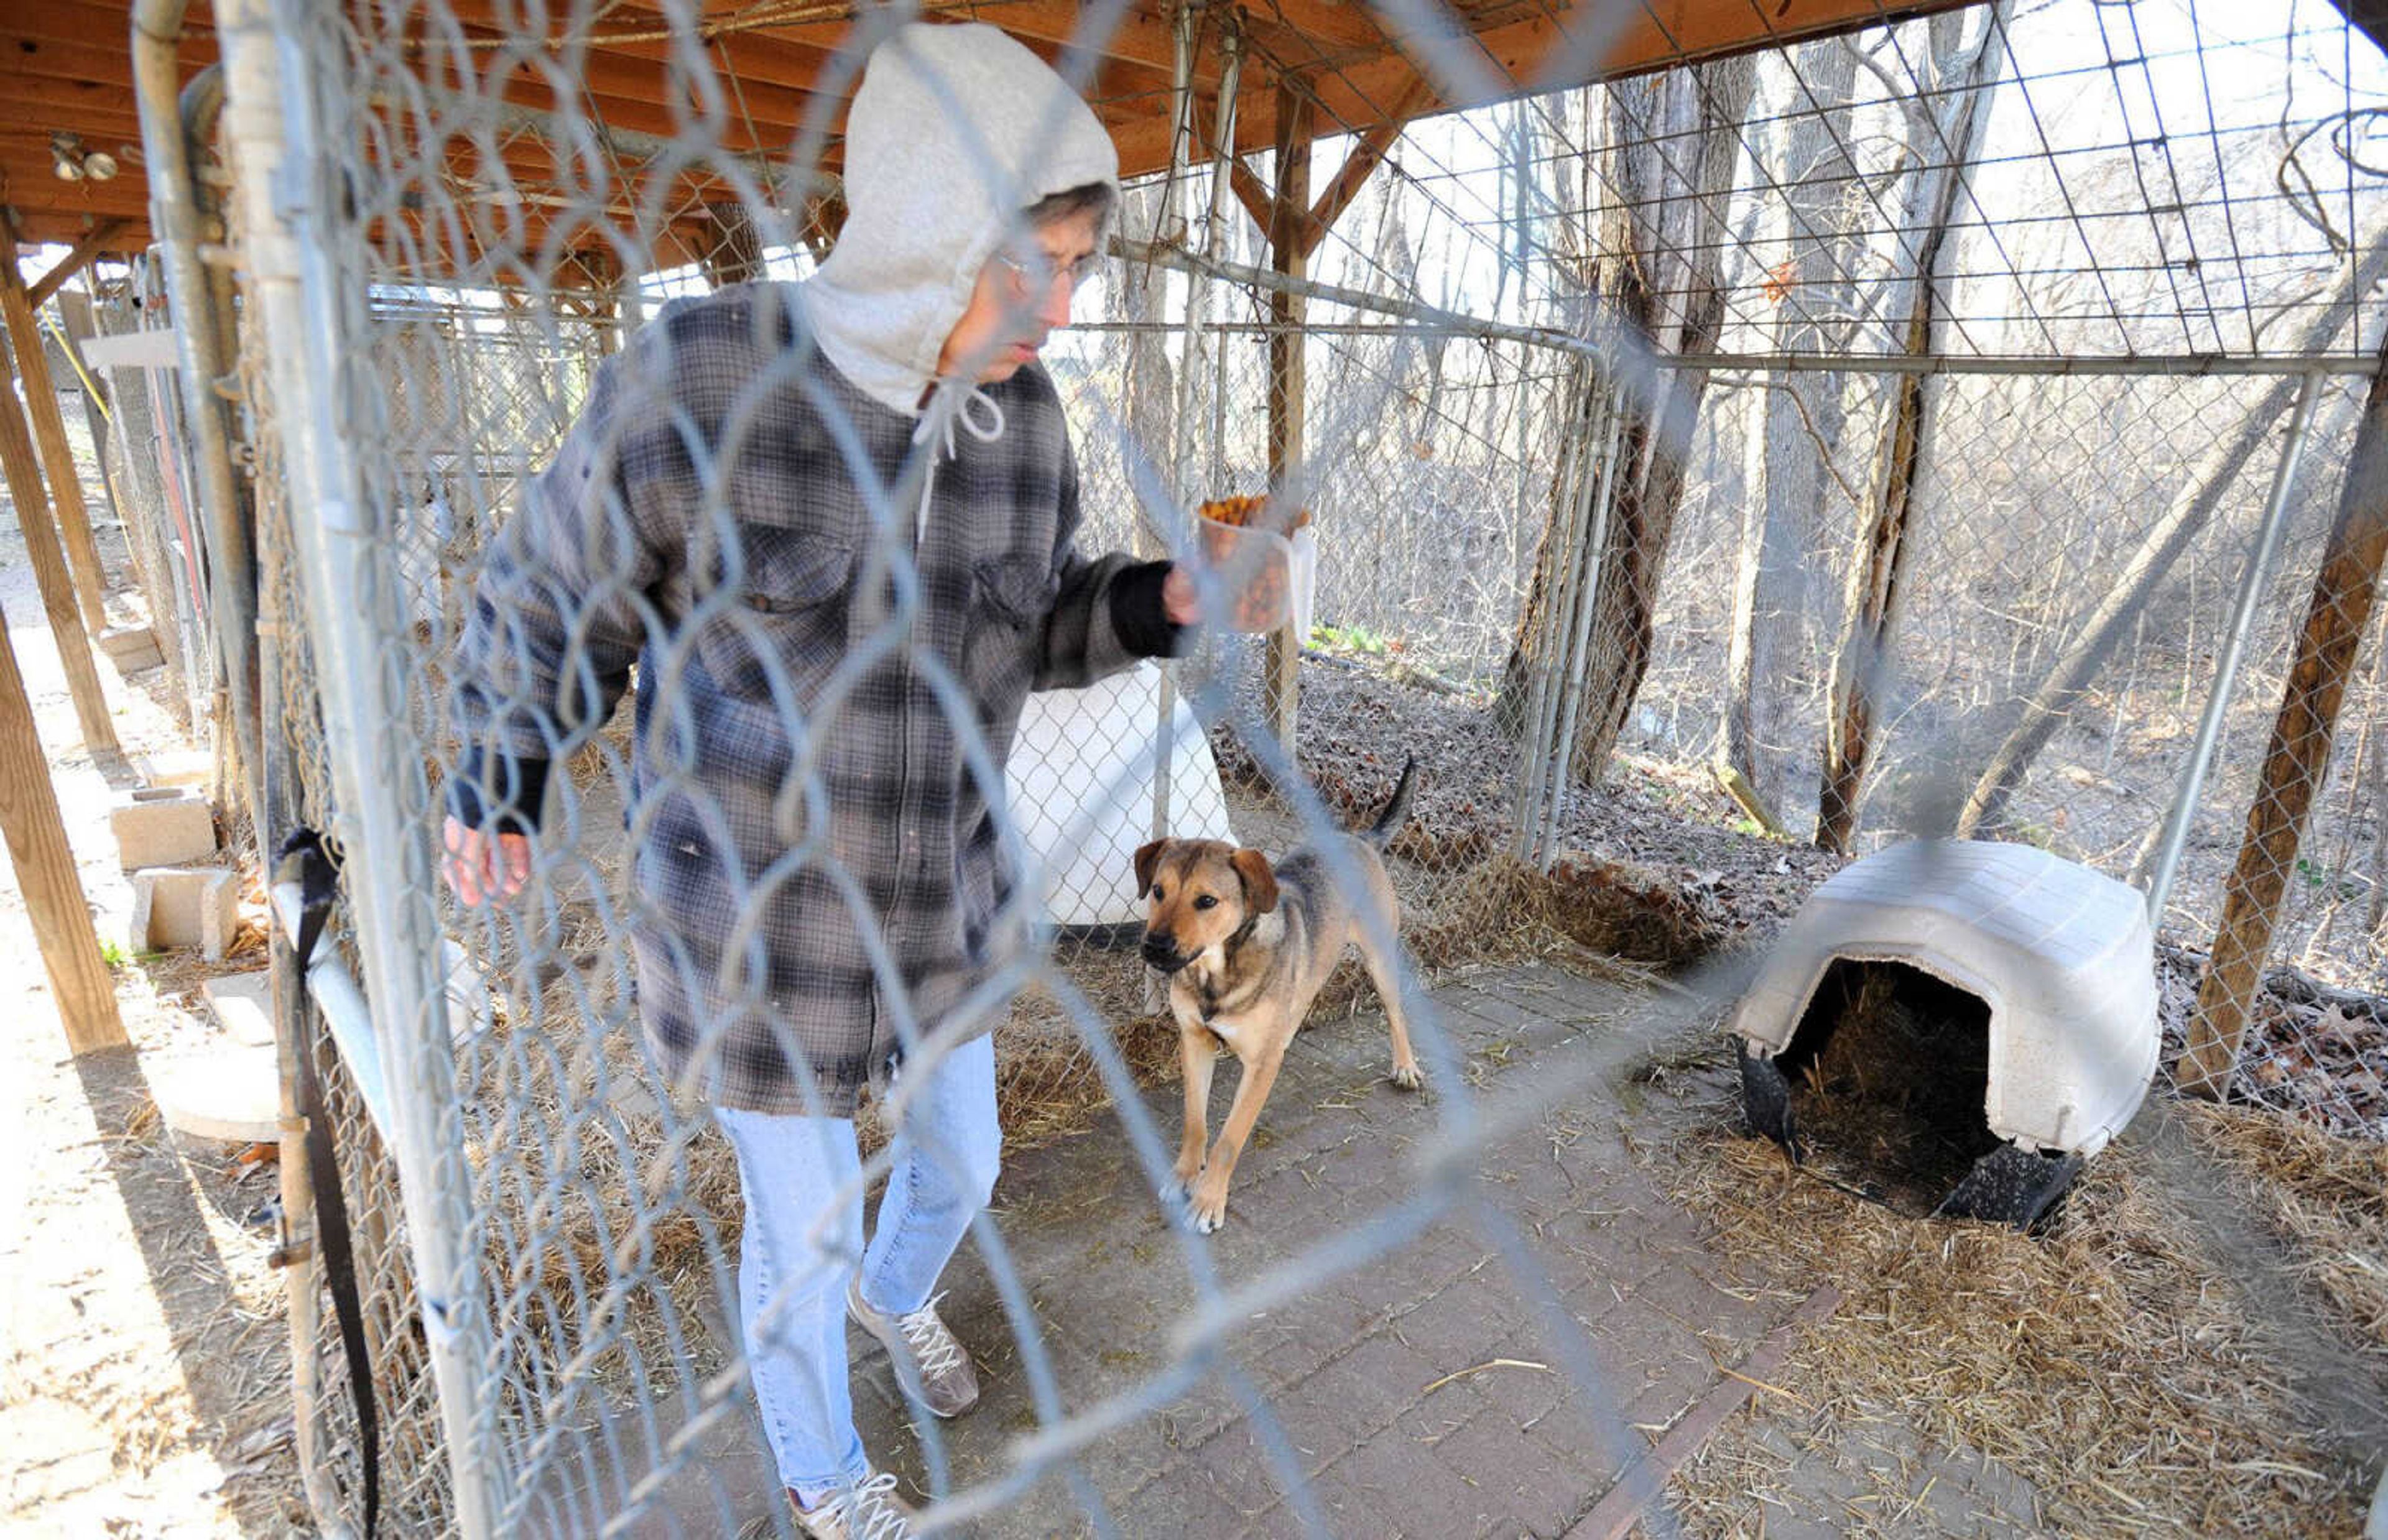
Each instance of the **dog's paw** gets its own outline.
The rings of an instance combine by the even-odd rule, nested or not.
[[[1194,1195],[1200,1173],[1199,1169],[1191,1174],[1175,1171],[1163,1179],[1158,1189],[1158,1196],[1164,1210],[1175,1218],[1185,1219],[1188,1218],[1194,1200]]]
[[[1214,1191],[1209,1182],[1198,1181],[1189,1186],[1187,1198],[1187,1222],[1196,1232],[1207,1235],[1217,1231],[1225,1222],[1227,1197],[1224,1183],[1218,1184]]]
[[[1405,1091],[1416,1091],[1421,1089],[1425,1082],[1424,1072],[1416,1063],[1406,1065],[1397,1064],[1392,1070],[1390,1077],[1393,1084]]]

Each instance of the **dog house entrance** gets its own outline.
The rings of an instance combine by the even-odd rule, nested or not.
[[[1785,1143],[1801,1164],[1853,1192],[1917,1218],[1935,1212],[1983,1158],[2001,1147],[1987,1122],[1990,1012],[1984,1000],[1906,964],[1835,959],[1812,994],[1788,1047],[1775,1058],[1786,1114],[1774,1128],[1753,1101],[1752,1122]]]

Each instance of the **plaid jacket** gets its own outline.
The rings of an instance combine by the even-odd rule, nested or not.
[[[583,416],[487,553],[457,662],[454,717],[464,746],[450,807],[469,824],[504,827],[535,820],[548,762],[570,753],[605,723],[638,663],[630,813],[640,1010],[650,1045],[672,1080],[739,1109],[845,1115],[921,1032],[990,1030],[1005,1002],[984,987],[1027,934],[997,843],[1005,759],[1030,688],[1083,684],[1175,645],[1159,597],[1165,565],[1077,555],[1078,490],[1061,406],[1040,367],[983,389],[1003,414],[998,436],[958,430],[915,450],[916,421],[868,399],[794,336],[789,288],[738,286],[664,311],[601,370]],[[920,480],[936,450],[925,514]]]

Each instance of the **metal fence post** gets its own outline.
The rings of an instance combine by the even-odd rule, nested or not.
[[[490,1534],[495,1494],[482,1443],[487,1432],[477,1377],[489,1353],[473,1256],[469,1171],[461,1144],[436,914],[433,829],[400,802],[421,782],[407,728],[411,713],[399,680],[379,657],[378,640],[398,629],[393,553],[378,536],[346,425],[348,359],[342,346],[364,297],[341,282],[316,133],[326,118],[321,93],[338,90],[338,70],[307,67],[308,16],[259,0],[229,0],[216,13],[229,85],[226,119],[247,230],[249,297],[264,322],[272,398],[285,408],[285,457],[312,638],[328,683],[322,704],[339,810],[333,823],[348,853],[345,876],[396,1114],[396,1154],[453,1486],[456,1526],[470,1540]]]
[[[2289,502],[2325,378],[2318,371],[2303,378],[2262,524],[2250,557],[2195,739],[2166,822],[2164,836],[2150,880],[2146,902],[2151,928],[2160,927],[2170,890],[2217,742],[2255,612],[2286,524]]]

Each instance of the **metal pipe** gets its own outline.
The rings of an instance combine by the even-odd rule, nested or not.
[[[1541,867],[1547,873],[1557,854],[1559,812],[1570,779],[1577,726],[1592,646],[1592,634],[1601,589],[1601,571],[1608,532],[1626,413],[1615,389],[1607,394],[1607,409],[1602,441],[1598,487],[1590,500],[1589,524],[1581,556],[1584,571],[1580,585],[1577,630],[1568,655],[1568,675],[1561,695],[1560,726],[1555,746],[1555,772],[1542,848]]]
[[[1494,322],[1420,302],[1395,299],[1346,286],[1291,277],[1251,266],[1199,256],[1174,246],[1119,238],[1112,243],[1113,251],[1126,260],[1148,262],[1194,275],[1213,277],[1365,311],[1449,327],[1458,335],[1487,339],[1519,341],[1603,361],[1613,367],[1624,356],[1646,360],[1648,348],[1630,343],[1621,329],[1601,325],[1593,335],[1578,337],[1549,328]]]
[[[1838,352],[1802,354],[1708,354],[1656,356],[1653,367],[1725,374],[1759,372],[1913,373],[2007,376],[2210,377],[2278,376],[2318,372],[2334,376],[2369,376],[2377,372],[2377,360],[2348,355],[2284,355],[2277,357],[2207,355],[2139,355],[2128,358],[2094,359],[2000,355],[1941,358]],[[1562,347],[1563,334],[1547,332],[1518,337],[1518,328],[1452,311],[1447,320],[1417,316],[1397,322],[1305,322],[1300,330],[1313,335],[1511,340],[1572,352],[1583,350]],[[1147,321],[1073,320],[1072,333],[1131,335],[1175,331],[1168,323]],[[1268,320],[1228,317],[1214,321],[1214,330],[1263,335],[1282,329]],[[1288,279],[1275,286],[1291,293],[1304,293],[1304,280]],[[1378,312],[1402,309],[1404,302],[1390,300],[1368,309]]]
[[[1537,797],[1533,823],[1523,843],[1527,857],[1546,871],[1556,854],[1551,846],[1566,789],[1566,772],[1571,757],[1567,751],[1564,727],[1568,680],[1578,672],[1578,637],[1592,612],[1587,590],[1597,584],[1594,552],[1597,538],[1602,467],[1616,406],[1614,391],[1596,385],[1576,454],[1577,487],[1568,530],[1561,603],[1555,605],[1550,623],[1545,693],[1536,737]]]
[[[320,69],[306,52],[316,14],[298,6],[277,17],[271,0],[220,0],[217,17],[228,87],[226,120],[241,210],[249,302],[261,328],[272,400],[284,412],[284,465],[315,656],[327,684],[322,706],[335,783],[333,833],[348,852],[346,895],[356,919],[383,1069],[389,1085],[396,1157],[459,1533],[472,1540],[491,1535],[500,1498],[479,1373],[489,1359],[489,1318],[470,1235],[472,1174],[461,1144],[453,1050],[447,1023],[438,921],[431,897],[438,860],[403,683],[382,654],[383,639],[401,633],[401,610],[389,543],[377,529],[352,431],[354,363],[344,351],[368,310],[364,295],[335,256],[364,249],[331,190],[333,152],[316,143],[324,123],[352,120],[340,72]]]
[[[1230,207],[1234,200],[1231,180],[1243,48],[1238,11],[1225,12],[1220,43],[1222,57],[1221,80],[1214,104],[1211,200],[1205,221],[1203,251],[1215,257],[1226,250]],[[1226,371],[1226,350],[1213,338],[1211,345],[1214,370],[1211,453],[1213,464],[1224,463]],[[1214,331],[1216,297],[1213,284],[1202,285],[1201,323],[1205,333]]]
[[[1521,782],[1518,804],[1517,857],[1523,861],[1536,858],[1538,832],[1546,823],[1545,799],[1550,793],[1559,693],[1558,678],[1565,666],[1581,574],[1581,551],[1594,481],[1594,455],[1615,393],[1594,385],[1592,363],[1580,361],[1573,385],[1574,409],[1565,463],[1563,512],[1549,534],[1563,555],[1552,564],[1549,595],[1540,619],[1540,662],[1531,675],[1525,717],[1521,725]]]
[[[1584,456],[1593,435],[1584,411],[1590,398],[1579,383],[1572,395],[1572,410],[1554,500],[1563,497],[1545,539],[1556,542],[1563,557],[1551,562],[1548,597],[1539,615],[1525,708],[1520,723],[1520,780],[1517,802],[1515,855],[1521,861],[1533,859],[1548,769],[1555,695],[1554,678],[1560,664],[1574,573],[1572,554],[1577,547],[1587,469]],[[1571,372],[1578,383],[1590,365],[1579,361]]]
[[[183,90],[176,56],[185,0],[138,0],[131,20],[131,45],[153,230],[163,254],[171,313],[175,317],[183,398],[197,473],[197,496],[206,539],[210,613],[227,693],[250,824],[263,841],[262,738],[258,698],[257,567],[249,521],[230,458],[238,431],[229,403],[214,388],[230,369],[222,347],[223,318],[217,316],[210,282],[200,257],[202,212],[192,170],[186,106],[209,119],[221,66],[210,66]]]
[[[2227,713],[2230,695],[2266,583],[2285,526],[2290,499],[2320,395],[2324,372],[2308,372],[2301,385],[2270,491],[2263,523],[2244,573],[2208,700],[2203,713],[2192,749],[2170,810],[2148,889],[2147,906],[2152,929],[2159,927],[2178,865]]]
[[[1198,501],[1192,483],[1195,436],[1195,391],[1205,333],[1209,326],[1214,290],[1214,273],[1190,268],[1185,313],[1172,460],[1175,494],[1188,507]],[[1211,203],[1203,217],[1202,236],[1206,259],[1220,248],[1225,224],[1225,201],[1232,196],[1229,181],[1230,156],[1220,141],[1231,145],[1241,53],[1238,35],[1230,21],[1221,32],[1222,77],[1213,125],[1213,178]],[[1187,57],[1190,89],[1190,51]]]
[[[2376,357],[2344,354],[2266,357],[2204,354],[2087,358],[1997,355],[1969,358],[1848,353],[1650,354],[1612,324],[1602,323],[1581,337],[1554,328],[1494,322],[1442,308],[1200,256],[1175,246],[1119,238],[1112,242],[1113,254],[1123,258],[1399,319],[1402,327],[1370,327],[1364,323],[1306,322],[1305,332],[1426,332],[1476,339],[1512,341],[1614,363],[1626,356],[1646,367],[1674,371],[1909,373],[1970,375],[2165,377],[2221,377],[2297,375],[2371,376],[2379,370]],[[1073,328],[1088,333],[1137,330],[1139,322],[1095,322]],[[1238,330],[1265,331],[1267,322],[1220,322]]]
[[[378,1135],[387,1143],[395,1142],[399,1131],[391,1092],[384,1074],[369,1004],[349,970],[330,948],[327,938],[305,973],[306,991],[320,1012]],[[269,894],[281,941],[288,945],[298,935],[303,902],[299,883],[275,883]]]
[[[1193,6],[1183,6],[1173,18],[1173,131],[1171,160],[1157,217],[1156,232],[1165,234],[1172,207],[1189,166],[1195,114],[1192,77],[1197,14]],[[1175,768],[1175,731],[1177,694],[1175,672],[1164,663],[1159,669],[1153,737],[1152,785],[1149,827],[1153,839],[1170,837]],[[1175,382],[1176,402],[1172,416],[1171,495],[1186,501],[1186,421],[1193,360],[1191,336]],[[1158,1007],[1163,999],[1158,975],[1148,970],[1143,978],[1148,1007]]]
[[[2222,377],[2322,374],[2372,377],[2380,368],[2377,358],[2337,354],[2258,357],[2215,354],[2148,355],[2109,358],[2000,355],[1975,357],[1920,356],[1837,353],[1804,354],[1670,354],[1652,360],[1657,367],[1702,372],[1868,372],[1890,374],[2156,377]]]

